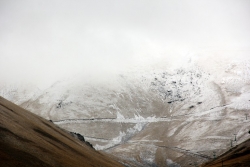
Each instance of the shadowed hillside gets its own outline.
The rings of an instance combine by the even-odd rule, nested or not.
[[[249,167],[250,165],[250,139],[233,148],[228,151],[217,158],[217,159],[202,165],[202,167],[235,167]]]
[[[22,167],[35,166],[43,166],[50,167],[54,166],[59,167],[64,167],[69,166],[71,167],[88,166],[116,167],[123,166],[110,158],[96,151],[90,147],[79,141],[66,132],[59,128],[49,121],[35,115],[8,101],[1,97],[0,98],[0,166],[5,167],[18,166]]]

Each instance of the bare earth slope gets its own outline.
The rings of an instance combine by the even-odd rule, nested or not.
[[[230,150],[225,153],[219,157],[215,160],[207,163],[202,166],[203,167],[222,167],[220,166],[227,167],[249,167],[250,165],[250,139],[246,141],[237,146]]]
[[[21,166],[23,167],[28,166],[44,166],[48,167],[53,166],[62,167],[71,166],[69,167],[90,166],[116,167],[123,166],[110,158],[98,152],[70,136],[67,132],[63,131],[52,123],[24,109],[0,97],[0,163],[2,167]]]

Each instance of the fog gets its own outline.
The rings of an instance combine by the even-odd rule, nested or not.
[[[216,50],[224,50],[228,52],[240,50],[248,50],[250,46],[250,0],[205,0],[201,1],[193,0],[156,0],[152,1],[146,0],[130,0],[122,1],[108,0],[104,1],[100,0],[35,0],[0,0],[0,77],[2,81],[11,82],[30,82],[42,87],[50,85],[58,79],[62,77],[77,73],[84,75],[102,75],[122,71],[129,69],[133,66],[142,66],[149,65],[156,62],[164,62],[169,65],[173,62],[179,63],[180,60],[185,60],[190,56],[198,52],[203,53]],[[204,54],[197,54],[201,56]]]

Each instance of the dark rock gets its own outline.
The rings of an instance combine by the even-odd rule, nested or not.
[[[192,106],[189,107],[190,109],[196,107],[192,105]]]
[[[94,149],[92,144],[87,141],[85,142],[86,144],[87,145],[92,148]]]
[[[83,142],[88,146],[94,149],[93,145],[87,141],[85,141],[84,136],[81,135],[81,134],[73,132],[70,132],[71,135],[79,140]]]
[[[73,132],[70,132],[71,135],[76,138],[80,140],[81,141],[85,142],[85,140],[83,136],[81,134]]]

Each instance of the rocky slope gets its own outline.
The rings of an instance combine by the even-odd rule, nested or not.
[[[2,167],[8,167],[23,166],[29,167],[37,166],[56,167],[60,166],[62,167],[97,166],[95,167],[104,166],[109,167],[113,166],[115,167],[123,165],[100,153],[89,147],[84,143],[79,140],[77,140],[65,131],[56,126],[52,123],[27,111],[16,105],[0,97],[0,163]]]
[[[179,68],[171,69],[167,67],[147,70],[132,70],[104,80],[97,80],[79,76],[73,77],[57,82],[49,88],[36,94],[32,98],[17,102],[23,107],[30,110],[43,117],[51,120],[59,126],[70,131],[82,134],[96,149],[103,150],[114,155],[119,159],[123,159],[128,166],[185,166],[201,164],[224,152],[249,138],[248,131],[250,127],[250,63],[248,59],[240,59],[212,58],[204,57]]]

